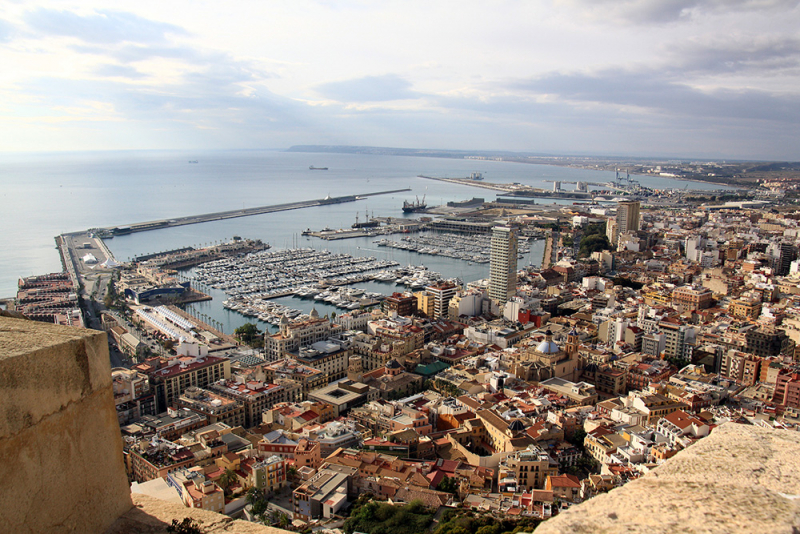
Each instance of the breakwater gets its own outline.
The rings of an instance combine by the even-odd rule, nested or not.
[[[409,188],[334,197],[329,196],[322,199],[318,199],[226,211],[136,223],[120,226],[90,229],[100,237],[110,237],[145,231],[207,222],[226,219],[250,216],[282,211],[349,202],[353,202],[361,198],[411,191]]]

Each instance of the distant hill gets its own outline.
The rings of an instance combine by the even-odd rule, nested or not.
[[[384,147],[333,145],[296,145],[289,148],[288,152],[342,153],[357,154],[417,156],[451,158],[463,158],[468,156],[479,157],[519,157],[528,156],[553,157],[553,155],[502,151],[447,150],[435,149],[415,149]]]

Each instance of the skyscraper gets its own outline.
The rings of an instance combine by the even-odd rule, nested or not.
[[[515,230],[509,227],[499,227],[493,227],[491,245],[489,297],[503,305],[515,294],[517,281],[516,275],[517,267],[517,236]]]
[[[616,231],[617,236],[630,232],[636,232],[639,230],[640,218],[640,201],[623,201],[618,203],[616,219],[617,226]]]
[[[780,252],[777,264],[777,275],[782,276],[788,275],[790,271],[791,263],[796,260],[798,256],[797,249],[794,244],[785,242],[780,244]]]

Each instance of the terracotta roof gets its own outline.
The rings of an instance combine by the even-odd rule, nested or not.
[[[701,426],[705,424],[704,422],[689,414],[681,410],[677,410],[664,417],[666,420],[682,429],[684,429],[694,424]]]
[[[574,475],[566,474],[554,476],[549,476],[545,485],[551,488],[580,488],[581,486],[579,479]]]

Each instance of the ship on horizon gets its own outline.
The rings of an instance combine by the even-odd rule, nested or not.
[[[328,167],[316,167],[312,165],[310,167],[309,165],[309,170],[323,170],[327,171],[328,169]]]

